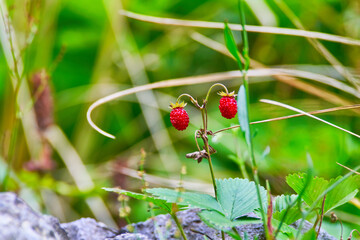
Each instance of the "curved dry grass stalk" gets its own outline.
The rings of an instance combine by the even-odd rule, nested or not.
[[[108,133],[100,128],[92,121],[91,116],[92,111],[96,108],[106,103],[128,95],[153,89],[199,84],[214,82],[218,82],[232,79],[241,77],[242,75],[240,71],[229,71],[227,72],[217,73],[205,75],[175,79],[167,80],[139,86],[117,92],[102,98],[93,103],[89,108],[87,112],[87,119],[90,125],[97,131],[101,134],[105,136],[110,138],[115,139],[114,135]],[[250,77],[279,76],[277,75],[295,76],[304,78],[320,82],[337,88],[343,91],[354,95],[360,98],[360,94],[355,90],[351,90],[352,88],[344,84],[342,85],[335,79],[319,74],[312,73],[298,70],[284,69],[277,68],[273,69],[268,68],[266,69],[255,69],[249,70],[248,75]]]
[[[293,77],[287,76],[281,76],[277,75],[279,76],[275,76],[276,79],[290,86],[313,95],[321,98],[336,105],[353,105],[353,103],[331,92],[324,89],[321,89],[310,84]],[[190,36],[194,40],[205,46],[222,54],[229,57],[234,59],[234,57],[232,56],[224,45],[220,43],[197,32],[193,32]],[[260,68],[268,68],[265,65],[253,59],[250,59],[250,66],[255,69]],[[354,89],[350,90],[355,93]]]
[[[245,27],[246,31],[250,32],[269,33],[271,34],[288,35],[309,38],[341,43],[343,44],[360,46],[360,40],[341,36],[318,32],[287,28],[272,27],[266,26],[262,26],[246,25]],[[159,24],[166,25],[176,26],[191,27],[201,28],[224,29],[224,23],[220,22],[197,21],[189,20],[185,20],[170,18],[166,18],[150,16],[128,11],[121,11],[120,14],[141,21]],[[242,29],[241,24],[229,24],[230,28],[235,31],[241,31]]]
[[[343,131],[352,135],[358,138],[360,138],[360,135],[354,133],[348,130],[338,126],[334,124],[324,120],[318,117],[312,115],[306,112],[291,106],[286,104],[271,100],[265,99],[261,99],[260,102],[266,103],[279,106],[285,108],[302,114],[317,120],[329,125],[333,127]]]
[[[353,76],[343,65],[323,44],[316,39],[312,39],[308,38],[307,39],[310,43],[333,67],[359,90],[360,90],[360,87],[358,81]],[[285,14],[289,19],[297,28],[302,30],[306,30],[304,26],[301,21],[289,7],[285,2],[281,0],[274,1],[278,6]]]
[[[360,104],[355,104],[353,105],[343,106],[325,109],[308,112],[307,113],[312,115],[326,113],[334,112],[343,110],[347,110],[360,108]],[[268,119],[258,121],[250,122],[250,124],[256,124],[270,122],[288,119],[304,116],[307,114],[299,113],[297,114],[289,115],[281,117],[279,117]],[[230,127],[213,132],[214,135],[221,132],[226,131],[230,129],[238,128],[241,126],[239,125],[235,125]]]

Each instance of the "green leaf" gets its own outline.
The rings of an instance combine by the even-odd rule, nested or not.
[[[254,223],[260,223],[259,219],[255,218],[241,217],[246,214],[252,212],[256,209],[260,208],[257,198],[255,182],[250,182],[246,179],[241,179],[237,178],[233,179],[229,179],[216,179],[218,199],[206,194],[186,192],[180,192],[175,190],[162,188],[146,189],[147,193],[151,194],[169,203],[176,203],[204,209],[199,215],[209,226],[213,226],[217,229],[222,230],[243,224]],[[266,204],[266,190],[262,187],[260,187],[262,201]],[[237,234],[230,231],[229,234]]]
[[[251,136],[248,114],[247,104],[247,100],[246,91],[244,85],[241,85],[238,92],[238,98],[237,102],[238,110],[238,118],[242,132],[244,133],[247,144],[249,145],[251,140]]]
[[[324,213],[325,213],[347,202],[353,198],[357,194],[359,186],[359,176],[350,176],[339,184],[333,189],[327,193],[324,206]],[[337,181],[343,177],[340,176],[335,179],[328,181],[322,178],[316,177],[312,179],[312,180],[306,188],[304,193],[302,197],[305,202],[311,207],[314,203],[317,208],[321,208],[322,204],[322,200],[315,203],[324,191],[330,187]],[[298,173],[287,176],[286,181],[290,187],[292,187],[297,194],[305,187],[306,176],[307,177],[306,173]]]
[[[343,181],[326,195],[325,205],[324,207],[325,213],[333,209],[346,203],[355,197],[358,192],[358,189],[360,185],[360,177],[358,176],[351,176]],[[331,179],[329,183],[329,187],[333,185],[336,181],[343,177],[340,176],[335,179]]]
[[[212,225],[216,227],[216,229],[223,230],[224,230],[237,226],[241,225],[257,223],[261,223],[261,220],[256,218],[251,218],[247,217],[239,218],[235,220],[231,220],[226,217],[222,214],[216,211],[202,210],[204,211],[199,212],[198,214],[201,219],[204,220]]]
[[[231,30],[226,22],[225,21],[224,33],[225,43],[227,48],[237,62],[240,69],[241,71],[243,68],[242,63],[240,57],[240,53],[238,49]]]
[[[297,204],[293,205],[289,210],[287,210],[293,202],[297,200],[298,196],[299,195],[283,195],[279,196],[276,196],[273,201],[273,218],[278,220],[281,221],[286,213],[286,218],[282,221],[287,224],[290,224],[301,218],[302,216]]]
[[[230,178],[228,179],[216,179],[217,190],[218,196],[218,201],[222,208],[222,212],[228,219],[233,220],[245,214],[252,212],[256,209],[261,208],[258,202],[255,183],[254,182],[250,182],[246,179],[242,179],[236,178],[234,179]],[[262,187],[260,187],[262,202],[265,203],[267,202],[267,195],[266,190]]]
[[[123,190],[118,188],[102,188],[107,191],[125,195],[139,200],[142,200],[153,203],[155,205],[165,210],[166,212],[171,213],[172,208],[171,205],[164,200],[147,195],[139,193],[135,193],[130,191]]]
[[[285,240],[294,239],[297,233],[297,230],[284,223],[283,222],[281,229],[276,238],[278,240]],[[272,221],[272,225],[274,229],[278,229],[280,223],[281,222],[273,218]]]
[[[273,200],[273,211],[276,212],[280,212],[283,210],[288,208],[288,206],[298,198],[298,195],[279,195],[281,196],[276,196]]]
[[[215,198],[207,194],[196,193],[188,192],[180,192],[172,189],[160,188],[153,188],[151,189],[147,189],[146,192],[150,193],[153,195],[170,203],[177,203],[185,205],[189,205],[193,207],[210,210],[215,210],[221,212],[222,212],[222,209],[220,205],[216,200]]]
[[[312,228],[307,232],[305,233],[301,239],[302,240],[315,240],[317,239],[316,232],[314,228]]]

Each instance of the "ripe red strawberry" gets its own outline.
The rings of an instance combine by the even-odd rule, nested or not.
[[[235,99],[235,95],[234,92],[229,93],[221,92],[218,94],[222,97],[219,102],[219,109],[221,113],[222,116],[228,119],[230,119],[234,118],[237,112],[237,103]]]
[[[171,103],[170,102],[170,107],[172,110],[170,114],[170,120],[172,124],[176,129],[180,131],[184,130],[188,127],[189,121],[189,117],[185,109],[183,108],[187,105],[183,102],[181,103],[176,102],[175,104]]]

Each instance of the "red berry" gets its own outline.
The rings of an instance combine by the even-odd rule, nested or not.
[[[172,112],[171,110],[170,116],[170,120],[172,124],[176,129],[180,131],[184,130],[188,127],[189,123],[189,117],[185,109],[184,108],[185,104],[181,103],[183,104],[174,103],[176,104],[171,104]]]
[[[221,113],[222,116],[228,119],[230,119],[234,118],[237,112],[237,103],[233,94],[226,94],[224,97],[223,95],[219,102],[219,109]]]

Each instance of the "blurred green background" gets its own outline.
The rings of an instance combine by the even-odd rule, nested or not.
[[[53,0],[1,0],[2,24],[2,47],[0,53],[0,127],[1,159],[0,178],[3,189],[17,192],[37,209],[54,215],[62,221],[71,221],[88,215],[111,225],[124,224],[118,217],[116,197],[103,191],[102,187],[118,186],[138,192],[142,184],[136,177],[141,147],[147,152],[145,171],[155,177],[149,180],[151,186],[168,186],[172,178],[176,187],[182,165],[186,165],[188,170],[184,180],[191,183],[211,183],[207,164],[184,158],[186,153],[196,151],[193,132],[201,126],[200,112],[188,104],[191,126],[185,132],[178,132],[170,125],[168,104],[174,102],[177,96],[185,92],[201,100],[211,84],[196,84],[192,86],[160,89],[125,97],[100,107],[93,112],[93,120],[103,129],[116,135],[116,140],[106,138],[92,129],[86,119],[86,111],[91,103],[108,94],[134,86],[163,80],[229,71],[238,69],[233,60],[196,40],[200,36],[209,38],[223,44],[223,31],[219,29],[203,29],[147,23],[121,16],[118,12],[123,9],[149,15],[182,19],[239,23],[237,1],[187,0],[166,1],[162,0],[85,1]],[[269,179],[274,194],[292,193],[285,181],[286,174],[307,170],[306,153],[311,155],[317,176],[329,178],[348,173],[335,162],[354,168],[358,165],[360,154],[360,139],[307,117],[291,119],[254,125],[256,136],[254,140],[261,180]],[[357,97],[327,85],[303,79],[298,80],[307,90],[302,90],[271,77],[251,78],[251,121],[293,114],[290,110],[258,102],[263,98],[276,100],[307,111],[358,103]],[[303,37],[249,32],[250,57],[268,67],[278,67],[303,70],[329,76],[357,89],[335,70],[322,54]],[[336,0],[296,1],[285,1],[306,29],[360,39],[360,4],[358,0],[340,1]],[[212,139],[212,146],[217,150],[214,159],[216,178],[243,177],[238,166],[238,152],[246,161],[248,174],[250,169],[243,143],[237,137],[236,131],[229,131]],[[287,16],[276,1],[270,0],[247,1],[246,15],[248,24],[293,28],[295,19]],[[320,41],[359,82],[360,66],[360,46]],[[345,110],[319,115],[324,119],[356,133],[360,132],[359,110]],[[218,97],[214,91],[209,103],[209,129],[216,130],[237,124],[237,119],[228,120],[221,118],[218,109]],[[337,211],[338,217],[346,222],[347,231],[360,223],[359,204],[347,204]],[[144,204],[133,202],[131,221],[144,221],[149,214]],[[22,88],[16,93],[16,85],[12,81],[28,85],[31,97],[18,100],[24,104],[16,111],[15,96],[25,96]],[[231,91],[239,89],[240,78],[223,82]],[[10,40],[13,46],[4,44],[8,40],[9,25],[14,35]],[[234,32],[237,43],[241,46],[241,32]],[[42,119],[51,119],[43,128],[38,126]],[[22,122],[34,122],[34,110],[37,118],[37,124],[27,125]],[[337,231],[334,224],[327,223],[323,226]],[[3,179],[8,179],[5,187]]]

